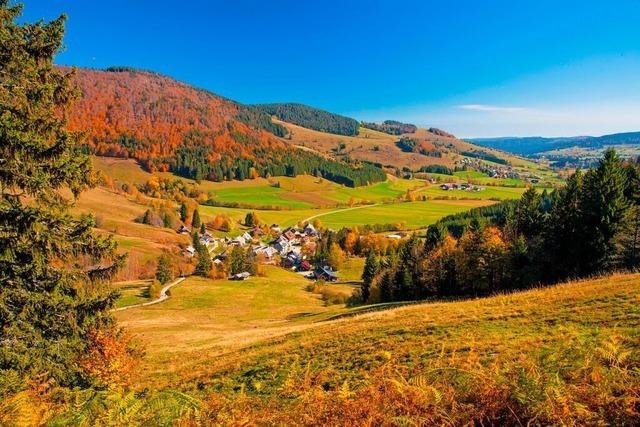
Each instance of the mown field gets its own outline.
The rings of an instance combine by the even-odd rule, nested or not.
[[[170,300],[152,308],[136,309],[118,314],[119,322],[149,345],[142,384],[182,390],[191,394],[209,421],[224,424],[260,423],[285,424],[379,425],[397,421],[405,425],[436,424],[462,424],[472,420],[512,425],[525,424],[628,424],[639,417],[637,404],[640,388],[640,274],[627,274],[466,301],[422,303],[403,306],[380,305],[349,309],[324,306],[293,273],[272,271],[272,276],[239,283],[190,279],[176,288]]]
[[[195,352],[200,354],[199,360],[211,359],[216,355],[272,337],[303,329],[329,317],[347,311],[344,305],[326,305],[319,295],[305,289],[312,282],[301,275],[277,267],[265,266],[265,277],[251,277],[245,281],[217,280],[191,277],[170,290],[171,297],[163,303],[143,308],[136,308],[116,313],[118,322],[145,344],[147,356],[146,361],[151,376],[146,382],[158,375],[162,377],[181,374],[186,365],[194,362],[192,357],[185,359],[183,354]],[[332,285],[344,292],[351,292],[353,287],[345,283]]]
[[[134,305],[146,302],[150,300],[149,288],[151,284],[151,280],[134,280],[132,281],[118,282],[111,285],[120,292],[120,296],[116,302],[116,308],[119,308]]]
[[[350,227],[366,224],[401,224],[400,228],[413,229],[421,228],[434,223],[444,216],[465,211],[475,207],[486,206],[494,202],[483,200],[430,200],[426,201],[408,202],[392,204],[385,204],[347,209],[317,216],[324,226],[335,229]]]

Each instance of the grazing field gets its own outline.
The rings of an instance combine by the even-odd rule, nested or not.
[[[149,288],[151,284],[151,280],[136,280],[132,281],[120,282],[112,284],[112,286],[120,291],[120,296],[116,302],[116,307],[119,308],[139,304],[148,301],[150,297],[149,292]]]
[[[278,336],[310,326],[316,322],[345,311],[344,305],[325,305],[320,296],[305,290],[311,281],[299,274],[287,271],[281,268],[265,266],[266,277],[252,277],[245,281],[215,280],[191,277],[170,290],[171,297],[163,303],[143,308],[135,308],[115,314],[119,323],[144,342],[148,356],[147,362],[156,369],[171,371],[193,362],[184,358],[184,354],[198,351],[200,360],[211,360],[215,355],[271,337]]]
[[[126,159],[109,157],[91,156],[94,169],[100,171],[111,178],[117,181],[135,184],[145,184],[153,175],[143,170],[136,160],[132,159]]]
[[[128,254],[126,267],[120,274],[120,279],[125,280],[139,278],[153,273],[155,259],[164,251],[173,251],[180,245],[188,245],[190,241],[189,237],[177,234],[175,230],[147,225],[135,222],[136,218],[141,216],[149,206],[138,203],[125,196],[101,187],[82,193],[72,211],[75,215],[84,214],[93,214],[96,219],[98,232],[103,234],[112,235],[118,243],[119,250]]]
[[[523,187],[504,187],[486,186],[480,191],[448,190],[443,190],[437,185],[433,185],[420,190],[417,194],[422,195],[426,195],[431,198],[465,199],[472,200],[476,199],[481,200],[500,200],[519,199],[526,189]]]
[[[625,424],[638,419],[637,404],[640,382],[637,372],[640,361],[640,274],[627,274],[511,294],[459,302],[425,303],[349,317],[294,331],[283,338],[273,338],[208,359],[198,351],[192,360],[194,364],[181,377],[179,385],[195,392],[194,383],[198,383],[199,393],[216,402],[214,419],[238,422],[247,419],[268,424],[314,423],[344,425],[384,424],[390,419],[402,419],[405,425],[436,424],[463,424],[471,420],[501,420],[500,424],[517,425],[532,420],[541,424]]]
[[[354,209],[350,209],[318,215],[317,218],[327,227],[337,229],[368,224],[403,224],[408,229],[422,228],[435,222],[444,216],[465,211],[475,207],[486,206],[494,203],[486,200],[430,200],[428,201],[410,202],[360,207]]]

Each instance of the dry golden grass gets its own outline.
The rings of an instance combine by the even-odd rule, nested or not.
[[[188,245],[190,240],[189,236],[180,235],[174,230],[137,223],[135,219],[143,214],[150,206],[138,203],[129,197],[104,188],[98,187],[81,194],[72,212],[76,214],[93,214],[97,221],[97,231],[104,234],[113,235],[119,246],[120,251],[128,253],[128,260],[124,270],[119,277],[122,279],[148,278],[153,272],[153,262],[164,251],[176,251],[180,245]]]

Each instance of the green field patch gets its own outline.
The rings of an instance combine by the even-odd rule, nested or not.
[[[116,301],[116,308],[124,307],[143,303],[149,301],[149,288],[152,281],[146,280],[139,280],[135,281],[120,282],[112,285],[115,288],[120,292],[120,296]]]
[[[370,224],[402,224],[408,229],[421,228],[434,223],[444,216],[465,211],[478,206],[484,206],[491,203],[483,200],[432,200],[426,201],[376,205],[330,213],[318,217],[325,226],[335,229]]]

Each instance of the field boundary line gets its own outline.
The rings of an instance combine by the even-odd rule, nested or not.
[[[301,222],[308,222],[312,220],[313,219],[327,215],[348,211],[365,208],[377,206],[383,204],[381,203],[374,203],[376,204],[365,205],[347,208],[342,209],[338,209],[336,210],[318,214],[311,216],[305,219],[301,220]]]
[[[113,312],[122,311],[129,309],[153,305],[164,301],[169,298],[168,291],[173,287],[177,285],[186,279],[186,277],[180,277],[173,282],[164,286],[161,290],[159,297],[153,300],[142,303],[137,304],[123,307],[116,308],[112,310]]]

